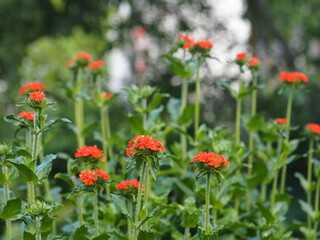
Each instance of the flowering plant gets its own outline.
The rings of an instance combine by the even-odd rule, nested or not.
[[[102,161],[106,159],[103,156],[103,151],[99,149],[96,145],[93,146],[85,146],[78,149],[77,148],[77,152],[74,155],[75,158],[79,159],[85,163],[86,165],[91,166],[95,166],[97,165]]]

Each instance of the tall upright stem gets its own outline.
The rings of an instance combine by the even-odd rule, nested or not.
[[[7,182],[4,184],[5,198],[5,202],[7,203],[10,199],[8,179],[8,171],[7,166],[3,166],[3,170],[5,178],[5,182]],[[6,222],[6,238],[7,240],[11,240],[11,219],[7,219]]]
[[[41,240],[41,218],[43,217],[37,216],[36,217],[36,233],[35,240]]]
[[[287,108],[286,118],[288,121],[288,134],[285,140],[287,144],[289,144],[290,136],[290,129],[291,119],[292,109],[293,99],[294,91],[294,87],[291,87],[290,90],[288,99]],[[288,166],[284,165],[282,171],[281,183],[280,190],[281,194],[283,194],[285,193],[285,189],[286,175],[287,167]]]
[[[320,179],[318,179],[317,182],[316,190],[315,199],[315,203],[314,207],[315,211],[315,216],[318,216],[319,212],[319,201],[320,185]],[[318,220],[315,220],[314,225],[315,240],[317,239],[317,234],[318,230],[317,232],[318,226]]]
[[[187,79],[183,79],[183,82],[181,96],[181,104],[180,109],[181,113],[183,112],[187,104],[188,86],[188,81]],[[186,158],[187,148],[187,138],[185,134],[184,133],[180,133],[180,137],[181,151],[181,158],[184,160]],[[186,127],[181,128],[185,131],[186,131]]]
[[[236,99],[236,113],[235,132],[235,144],[237,147],[240,146],[241,132],[241,115],[242,101],[242,97],[241,99],[240,97]],[[239,200],[237,199],[235,199],[234,206],[234,210],[235,208],[236,215],[238,215],[239,209]],[[239,181],[240,177],[240,173],[239,168],[236,172],[236,180]],[[242,86],[242,82],[240,77],[239,84],[239,97],[241,92]],[[240,162],[238,159],[237,161],[238,165]]]
[[[199,117],[200,111],[200,60],[198,60],[196,73],[195,88],[195,114],[194,119],[195,117],[194,126],[194,132],[195,144],[197,147],[198,143],[198,133],[199,121],[200,115]]]
[[[310,139],[309,147],[308,160],[308,166],[307,179],[308,183],[307,196],[307,202],[310,207],[312,203],[311,203],[312,185],[312,167],[313,151],[314,143],[313,139]],[[311,224],[312,224],[311,220],[311,216],[308,214],[307,220],[308,224],[308,227],[311,232]]]
[[[107,138],[107,144],[108,148],[109,160],[112,160],[113,158],[113,154],[111,140],[111,135],[110,122],[108,109],[106,109],[105,114],[105,126]]]
[[[210,215],[209,207],[210,203],[210,173],[207,174],[206,187],[206,193],[205,206],[206,212],[205,221],[205,225],[206,233],[209,234],[210,232],[210,223],[209,219]]]
[[[148,169],[147,170],[145,173],[144,182],[145,180],[145,189],[143,203],[144,206],[147,206],[148,201],[150,192],[150,179],[151,181],[150,176]],[[147,223],[144,224],[144,228],[146,231],[147,227]],[[147,213],[147,207],[146,209],[146,215]]]
[[[253,159],[254,155],[253,156],[254,144],[254,133],[252,132],[250,132],[249,137],[249,148],[250,154],[248,158],[248,166],[249,164],[248,173],[248,177],[250,178],[252,174]],[[256,115],[257,103],[257,91],[256,89],[252,92],[251,107],[251,117],[253,117]],[[248,187],[247,192],[247,210],[251,209],[250,208],[251,202],[251,197],[250,190]],[[253,80],[252,86],[255,87],[257,86],[257,80],[256,75],[254,71],[251,71],[252,75],[252,82]]]
[[[77,142],[78,148],[83,147],[85,144],[85,140],[83,136],[84,119],[83,104],[83,100],[80,95],[82,93],[83,89],[82,71],[83,70],[79,69],[77,75],[75,86],[75,103],[74,108],[75,106],[74,112],[75,116],[75,122],[77,129],[76,135],[77,137]]]
[[[277,193],[277,186],[278,182],[279,168],[275,169],[275,176],[273,180],[273,182],[271,194],[271,211],[273,211],[275,203],[275,196]],[[277,153],[277,157],[276,161],[279,162],[280,160],[281,153],[282,147],[283,138],[282,138],[281,134],[279,134],[278,141]]]
[[[132,226],[131,221],[128,216],[127,221],[127,228],[128,226],[127,231],[128,239],[131,240],[132,238]],[[133,216],[133,206],[132,197],[129,197],[128,200],[128,211],[130,216]]]
[[[142,165],[140,176],[140,183],[138,191],[137,201],[135,215],[135,219],[133,233],[133,240],[137,240],[138,238],[138,229],[140,212],[141,208],[142,198],[142,191],[143,187],[146,188],[145,183],[145,177],[147,168],[145,162],[143,162]]]
[[[94,201],[93,206],[94,222],[95,232],[95,236],[96,238],[99,234],[99,230],[98,217],[98,192],[99,191],[95,190],[94,195]]]

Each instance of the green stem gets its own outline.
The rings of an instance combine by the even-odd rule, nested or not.
[[[197,66],[196,74],[195,87],[195,114],[194,119],[195,117],[194,126],[194,132],[195,144],[197,147],[198,143],[198,133],[199,121],[200,115],[199,117],[200,111],[200,61],[198,61]]]
[[[249,164],[248,173],[248,177],[250,178],[252,174],[253,161],[254,153],[253,155],[254,145],[254,133],[252,132],[250,132],[249,139],[249,150],[250,154],[248,158],[248,166]],[[257,91],[256,89],[252,92],[251,107],[251,117],[253,117],[256,115],[257,103]],[[251,202],[251,195],[250,193],[251,191],[248,187],[247,192],[247,210],[251,209],[250,208]],[[252,75],[253,84],[253,88],[257,86],[257,80],[256,75],[254,71],[251,71]]]
[[[288,121],[288,134],[285,140],[287,144],[289,144],[290,134],[290,126],[291,122],[292,108],[294,92],[294,87],[291,87],[290,89],[287,106],[287,110],[286,117]],[[287,165],[284,165],[282,171],[281,183],[280,190],[281,194],[284,194],[285,192],[286,173],[287,169]]]
[[[85,145],[85,141],[83,135],[84,116],[83,115],[83,99],[79,96],[82,92],[83,91],[82,76],[82,71],[83,70],[79,69],[77,75],[75,90],[75,103],[74,107],[75,107],[74,111],[75,117],[75,122],[77,129],[76,135],[77,137],[77,142],[78,148],[82,147]]]
[[[96,190],[94,194],[93,212],[94,216],[94,222],[95,232],[95,236],[96,238],[99,234],[99,230],[98,217],[98,191]]]
[[[319,212],[319,201],[320,185],[320,179],[318,179],[317,184],[316,190],[315,201],[315,208],[314,206],[315,212],[315,216],[318,216]],[[318,222],[316,219],[314,225],[315,240],[317,239],[317,232],[318,226]]]
[[[144,177],[145,185],[144,189],[145,189],[144,193],[143,206],[147,206],[150,192],[150,180],[151,182],[150,175],[148,169],[147,169],[145,173],[145,179]],[[144,224],[144,228],[146,231],[147,227],[147,223]],[[148,215],[148,213],[147,208],[145,209],[146,215]]]
[[[279,173],[279,169],[277,167],[275,170],[275,176],[273,180],[273,182],[271,194],[271,211],[273,212],[274,207],[275,203],[275,196],[277,193],[278,177]],[[277,163],[279,163],[281,154],[282,146],[283,139],[282,138],[281,134],[279,134],[278,142],[277,153],[277,160],[276,158]]]
[[[186,240],[189,240],[190,236],[190,230],[187,226],[184,230],[184,238],[182,239]]]
[[[210,173],[207,174],[206,187],[206,193],[205,206],[206,212],[205,221],[205,225],[206,233],[209,234],[210,232],[210,223],[209,219],[210,215],[209,207],[210,201]]]
[[[79,226],[82,226],[83,224],[83,203],[82,196],[80,193],[77,197],[78,213]]]
[[[308,183],[307,196],[307,203],[308,203],[310,207],[312,203],[311,203],[312,185],[312,163],[313,153],[314,143],[313,139],[310,139],[309,147],[308,162],[308,166],[307,179]],[[311,230],[311,223],[312,225],[311,218],[311,217],[308,213],[308,227],[310,232]]]
[[[35,240],[41,240],[41,218],[42,217],[38,216],[36,218],[36,233]]]
[[[145,162],[143,162],[142,165],[142,167],[140,175],[140,185],[138,191],[137,202],[136,207],[135,218],[133,236],[133,240],[137,240],[138,238],[138,229],[139,221],[140,211],[142,200],[142,189],[145,188],[146,188],[145,183],[145,176],[147,167]]]
[[[128,226],[127,231],[128,239],[131,240],[132,238],[132,226],[131,221],[128,216],[127,221],[127,228]],[[130,216],[132,216],[133,212],[133,206],[132,199],[130,196],[128,199],[128,211]]]
[[[181,96],[181,104],[180,109],[181,113],[183,112],[187,104],[188,86],[188,80],[184,79],[183,78],[183,82]],[[187,150],[187,138],[185,134],[181,133],[180,132],[180,136],[181,152],[181,158],[184,160],[186,158]],[[186,127],[182,127],[182,130],[186,131]]]
[[[111,134],[110,123],[108,110],[106,110],[105,117],[105,124],[107,139],[108,144],[108,148],[109,160],[112,160],[113,158],[113,154],[111,142]]]
[[[261,184],[261,201],[265,201],[266,199],[267,184],[264,182]]]
[[[5,177],[5,181],[6,183],[4,184],[5,198],[5,202],[7,203],[10,199],[10,195],[9,184],[7,183],[8,181],[8,171],[7,166],[3,166],[3,170]],[[6,238],[7,240],[11,240],[11,219],[7,219],[6,222]]]

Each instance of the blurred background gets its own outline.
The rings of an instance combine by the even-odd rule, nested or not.
[[[245,51],[251,56],[260,57],[263,66],[258,80],[265,85],[265,90],[259,91],[258,111],[263,112],[267,118],[284,118],[287,96],[279,94],[278,74],[283,71],[298,71],[306,74],[310,81],[305,89],[296,93],[293,112],[293,124],[301,127],[292,134],[293,138],[303,133],[304,125],[311,122],[320,123],[320,109],[317,105],[320,101],[319,65],[320,61],[320,26],[319,22],[320,4],[318,0],[299,1],[295,0],[225,0],[221,1],[207,0],[163,0],[159,1],[145,0],[134,1],[106,0],[79,1],[75,0],[35,0],[31,1],[1,0],[0,5],[0,116],[0,141],[4,142],[13,138],[15,129],[12,124],[4,122],[3,117],[8,114],[16,114],[23,110],[16,107],[16,102],[24,100],[18,93],[19,88],[26,82],[39,81],[47,86],[48,95],[57,102],[56,111],[49,113],[50,117],[59,116],[73,119],[73,108],[62,87],[72,79],[69,70],[65,68],[66,62],[77,52],[86,52],[92,54],[96,60],[101,59],[105,60],[108,74],[104,87],[113,93],[133,84],[142,83],[158,87],[161,92],[169,93],[174,97],[180,97],[181,79],[174,76],[161,55],[169,50],[180,33],[186,33],[197,40],[205,38],[215,42],[212,54],[220,60],[208,60],[201,71],[203,112],[201,120],[211,127],[226,126],[233,128],[235,115],[235,102],[227,92],[215,85],[215,81],[231,80],[236,81],[239,74],[237,66],[231,63],[237,53]],[[72,156],[76,147],[75,138],[71,130],[66,127],[56,127],[46,138],[45,153],[67,152]],[[124,135],[129,129],[124,109],[129,107],[124,95],[120,96],[110,113],[113,132]],[[289,165],[288,182],[296,196],[303,193],[292,173],[298,171],[305,173],[307,162],[303,158]],[[87,104],[88,122],[95,123],[99,118],[95,108]],[[193,78],[190,87],[189,101],[193,103],[194,93]],[[306,153],[307,143],[303,141],[297,152]],[[57,163],[53,173],[59,171],[64,171],[65,166]],[[249,112],[249,99],[245,104],[244,111]],[[94,136],[89,136],[90,141],[94,144]]]

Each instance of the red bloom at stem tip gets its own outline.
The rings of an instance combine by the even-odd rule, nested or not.
[[[18,116],[18,117],[30,120],[34,120],[34,116],[32,112],[22,112],[16,116]]]
[[[209,49],[213,47],[215,45],[209,40],[201,40],[197,42],[196,45],[199,46],[204,49]]]
[[[31,101],[32,100],[37,101],[37,102],[46,100],[45,97],[46,95],[42,92],[38,91],[34,91],[34,92],[29,93]]]
[[[318,124],[312,123],[310,123],[306,125],[306,128],[310,130],[312,130],[310,131],[316,134],[320,134],[320,125]]]
[[[255,57],[251,57],[253,58],[250,58],[249,62],[249,66],[251,67],[255,67],[259,65],[260,63],[260,62],[259,58]]]
[[[279,77],[279,80],[282,82],[288,82],[290,83],[299,82],[297,83],[302,82],[307,83],[309,81],[307,76],[305,74],[298,72],[282,72]]]
[[[111,98],[112,94],[108,92],[104,93],[101,93],[101,97],[102,96],[106,99],[107,99]]]
[[[214,152],[201,152],[195,156],[190,162],[199,162],[206,163],[211,166],[215,168],[217,168],[223,165],[225,166],[229,166],[230,164],[231,163],[227,161],[223,155],[219,155],[214,153]]]
[[[96,69],[102,67],[104,64],[105,63],[101,60],[97,60],[99,61],[94,61],[89,64],[88,69]]]
[[[288,123],[288,119],[284,118],[282,119],[275,119],[274,122],[278,124],[287,124]]]
[[[104,180],[110,179],[110,176],[104,171],[100,169],[93,169],[95,170],[91,170],[95,173],[96,176],[100,177]]]
[[[79,179],[86,185],[94,185],[94,181],[95,183],[98,179],[98,177],[96,177],[95,173],[94,173],[90,171],[82,171],[79,176]]]
[[[247,53],[243,52],[239,53],[236,55],[236,60],[245,60],[247,57]]]
[[[40,90],[46,89],[46,87],[42,84],[39,82],[30,82],[32,83],[28,83],[24,85],[20,88],[19,93],[20,95],[24,94],[27,90],[39,91]]]
[[[75,57],[77,58],[81,58],[88,61],[91,61],[92,59],[91,55],[86,53],[80,52],[81,53],[77,53]]]
[[[166,151],[164,148],[162,143],[154,138],[150,136],[137,135],[139,136],[135,136],[132,140],[129,141],[128,146],[126,150],[126,155],[134,155],[136,154],[136,150],[143,150],[160,151],[164,152]]]
[[[92,146],[85,146],[81,148],[77,149],[77,152],[73,155],[77,158],[78,157],[88,157],[99,158],[103,160],[104,159],[103,155],[103,151],[99,149],[96,145]]]
[[[199,46],[201,48],[205,49],[209,49],[213,47],[215,45],[209,40],[201,40],[197,42],[192,38],[188,35],[186,34],[182,34],[178,36],[178,39],[182,40],[186,41],[185,42],[182,47],[185,49],[190,49],[192,47]]]
[[[127,189],[131,187],[138,189],[139,188],[140,182],[137,180],[126,180],[128,181],[123,181],[116,185],[116,188],[119,189]]]

